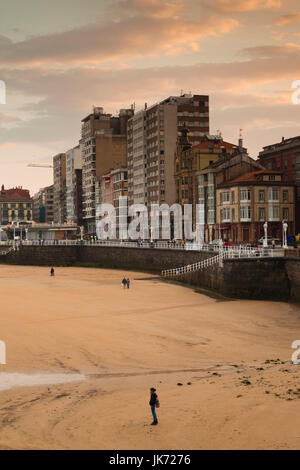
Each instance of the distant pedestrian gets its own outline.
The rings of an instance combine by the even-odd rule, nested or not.
[[[275,241],[276,240],[272,239],[272,248],[275,249]]]
[[[127,281],[125,277],[124,277],[122,281],[123,288],[125,289],[127,284]]]
[[[51,276],[54,276],[55,272],[54,273],[54,268],[52,267],[50,271]]]
[[[126,281],[127,283],[127,287],[129,290],[130,286],[130,280],[128,277]]]
[[[152,421],[151,425],[157,425],[158,423],[156,412],[156,408],[160,407],[158,397],[156,393],[156,389],[152,387],[150,390],[150,398],[149,405],[150,405],[153,418],[153,423]]]

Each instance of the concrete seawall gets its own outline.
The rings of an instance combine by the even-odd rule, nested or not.
[[[223,269],[216,264],[201,271],[188,273],[174,279],[188,285],[213,290],[229,297],[252,299],[279,300],[294,300],[300,302],[300,258],[262,258],[248,259],[225,260]],[[5,256],[0,256],[0,263],[20,265],[55,266],[89,266],[113,269],[127,269],[159,274],[162,269],[173,268],[195,263],[214,255],[214,253],[174,250],[89,246],[57,246],[22,246],[17,252],[11,252]]]

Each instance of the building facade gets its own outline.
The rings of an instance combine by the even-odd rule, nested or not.
[[[279,172],[265,169],[244,174],[239,177],[225,183],[219,185],[216,192],[216,201],[217,223],[222,229],[222,238],[224,242],[243,243],[256,243],[260,238],[264,236],[264,223],[268,222],[268,237],[275,239],[282,239],[282,225],[283,221],[288,223],[288,234],[293,234],[295,225],[295,201],[294,186],[290,183],[283,181],[283,175]]]
[[[32,221],[33,213],[33,201],[30,195],[29,190],[24,189],[21,187],[17,187],[9,189],[5,189],[4,185],[2,185],[0,195],[0,225],[4,226],[7,225],[15,224],[18,222],[27,222]]]
[[[149,108],[145,104],[145,108],[128,121],[127,144],[128,192],[129,204],[140,203],[149,206],[154,203],[160,204],[165,203],[172,205],[176,199],[174,157],[176,150],[178,136],[186,125],[190,130],[189,138],[192,145],[200,143],[201,137],[209,133],[209,96],[185,94],[180,96],[172,96]]]
[[[35,222],[46,223],[51,224],[54,220],[54,189],[53,185],[47,187],[41,188],[33,197],[33,219]]]
[[[182,130],[181,135],[178,140],[177,149],[175,156],[175,176],[176,198],[176,202],[184,206],[184,204],[193,204],[194,212],[199,199],[198,190],[198,180],[199,172],[204,169],[225,158],[229,159],[232,154],[236,151],[237,145],[225,142],[220,135],[206,135],[201,138],[199,144],[192,146],[189,140],[189,130],[186,128]]]
[[[219,223],[217,219],[217,203],[216,196],[217,189],[220,185],[252,171],[258,171],[263,169],[262,165],[250,157],[245,150],[240,141],[240,145],[231,152],[221,153],[219,158],[214,163],[210,163],[207,167],[197,172],[197,181],[198,185],[197,192],[197,203],[199,206],[202,217],[201,223],[204,225],[204,242],[209,243],[217,239],[223,238],[222,232],[227,230],[227,226]],[[197,221],[194,220],[194,227]]]
[[[81,149],[79,145],[71,149],[66,152],[66,221],[69,223],[78,223],[78,216],[76,213],[76,170],[82,170],[82,154]]]
[[[93,113],[82,119],[82,127],[80,144],[82,148],[82,179],[83,217],[84,223],[88,232],[95,233],[95,221],[96,205],[95,194],[96,178],[101,179],[101,177],[112,168],[116,168],[122,165],[126,165],[126,141],[127,123],[128,119],[132,117],[134,113],[133,109],[126,109],[120,110],[119,115],[115,117],[110,114],[105,114],[102,107],[95,107]],[[101,184],[101,180],[96,185]]]
[[[53,157],[53,178],[54,212],[54,222],[58,224],[66,222],[66,153],[60,153]]]
[[[281,142],[264,147],[262,151],[259,154],[259,162],[265,167],[271,170],[281,171],[283,176],[283,180],[287,182],[295,185],[295,198],[296,222],[295,233],[300,233],[300,136],[287,139],[283,137]]]

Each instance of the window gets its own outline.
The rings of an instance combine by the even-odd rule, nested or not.
[[[265,208],[259,208],[259,221],[265,221]]]
[[[241,222],[246,221],[250,221],[251,219],[251,207],[249,206],[242,206],[240,210],[240,216]]]
[[[232,204],[233,203],[235,202],[235,194],[233,190],[231,193]]]
[[[269,220],[270,221],[278,221],[280,220],[279,213],[279,206],[269,206],[268,210]]]
[[[247,202],[251,200],[251,191],[248,189],[244,189],[240,191],[240,201],[243,202]]]
[[[224,222],[230,222],[230,209],[228,208],[226,208],[221,210],[221,221]]]
[[[283,219],[286,221],[290,220],[289,219],[289,209],[287,208],[283,208]]]
[[[269,202],[272,201],[272,202],[275,201],[279,201],[279,189],[277,188],[269,188],[268,195]]]
[[[221,203],[224,204],[229,204],[230,202],[230,192],[228,191],[224,192],[222,192],[221,195]]]
[[[235,220],[235,210],[236,209],[232,208],[232,222],[236,221]]]
[[[283,202],[288,202],[288,192],[287,190],[283,190],[283,194],[282,192],[283,196]]]
[[[269,175],[269,181],[275,181],[275,175]]]
[[[259,193],[259,200],[260,202],[264,202],[265,200],[265,192],[264,190],[260,190]]]

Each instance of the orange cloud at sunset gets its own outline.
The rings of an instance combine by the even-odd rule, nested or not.
[[[169,18],[151,18],[143,16],[125,19],[121,22],[99,23],[57,34],[33,37],[16,43],[0,37],[0,61],[10,64],[37,65],[53,63],[58,64],[89,62],[98,63],[109,60],[118,59],[125,56],[153,55],[163,53],[176,46],[196,42],[209,36],[217,36],[228,33],[238,26],[238,20],[231,18],[223,18],[210,16],[197,20]]]
[[[223,12],[236,12],[251,11],[265,9],[279,8],[283,5],[281,0],[209,0],[207,3],[210,7]]]

